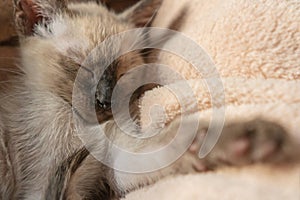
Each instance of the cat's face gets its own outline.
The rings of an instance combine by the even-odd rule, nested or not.
[[[106,67],[109,62],[109,66],[97,82],[91,84],[98,85],[95,92],[98,111],[101,121],[110,116],[110,105],[112,90],[117,81],[125,72],[134,67],[143,63],[143,58],[138,51],[131,52],[112,61],[111,58],[119,52],[126,44],[122,42],[118,42],[113,40],[100,48],[95,50],[96,47],[109,37],[121,32],[137,27],[142,27],[146,25],[155,13],[160,5],[161,1],[155,0],[144,0],[120,14],[116,14],[108,10],[104,7],[95,3],[67,4],[62,1],[56,0],[15,0],[16,10],[16,22],[21,40],[21,47],[24,70],[28,78],[28,82],[31,86],[44,91],[48,91],[60,97],[68,103],[72,103],[72,93],[74,84],[79,68],[82,67],[93,69],[93,73],[98,73]],[[89,56],[93,50],[93,57]],[[90,82],[90,77],[85,78]],[[90,60],[86,62],[88,55]]]

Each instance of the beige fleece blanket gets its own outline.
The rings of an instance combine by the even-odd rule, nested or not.
[[[179,1],[165,0],[161,10],[154,25],[161,27],[166,27],[174,16],[184,7],[188,8],[179,30],[197,42],[212,59],[221,78],[224,86],[225,100],[225,123],[246,121],[255,118],[261,118],[279,123],[292,135],[300,140],[300,42],[300,0],[210,0],[185,0]],[[288,167],[282,167],[255,165],[237,169],[238,168],[221,169],[214,172],[202,173],[195,175],[179,175],[165,178],[153,185],[131,193],[127,196],[125,200],[150,199],[207,199],[211,200],[228,199],[271,199],[286,199],[300,199],[300,166],[290,164]],[[160,126],[166,126],[180,115],[180,108],[197,102],[197,107],[187,110],[191,114],[195,114],[201,121],[210,121],[212,112],[211,94],[208,90],[203,77],[186,61],[168,53],[160,53],[159,62],[169,66],[184,77],[194,93],[196,100],[189,95],[182,95],[183,101],[179,102],[175,94],[166,87],[158,88],[147,93],[141,101],[142,125],[146,126],[150,122]],[[162,106],[165,112],[151,113],[151,119],[149,115],[152,107],[158,105]],[[179,81],[173,80],[172,86],[182,87]],[[161,77],[168,79],[173,77]],[[203,62],[203,66],[208,64]]]

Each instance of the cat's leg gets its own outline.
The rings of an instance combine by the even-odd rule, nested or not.
[[[279,162],[298,159],[299,145],[289,137],[283,128],[277,124],[262,120],[255,120],[253,121],[226,125],[223,130],[221,136],[211,152],[204,159],[199,159],[198,154],[199,148],[205,135],[205,126],[198,126],[196,132],[196,140],[192,146],[187,146],[187,152],[178,151],[180,144],[176,142],[170,150],[163,154],[147,159],[137,159],[116,154],[110,157],[110,166],[106,166],[100,161],[89,156],[83,163],[71,158],[61,166],[64,171],[58,170],[59,177],[63,177],[69,174],[70,181],[64,182],[65,189],[64,192],[74,197],[74,194],[97,194],[89,191],[100,191],[99,195],[100,199],[111,194],[117,198],[124,195],[129,192],[145,185],[153,183],[161,178],[171,174],[180,174],[213,169],[226,165],[233,165],[237,166],[250,164],[256,162]],[[179,125],[182,119],[177,118],[161,130],[158,135],[145,140],[137,140],[132,137],[125,134],[115,122],[111,121],[106,124],[105,132],[114,135],[112,136],[114,144],[121,148],[140,154],[157,150],[164,146],[172,143],[174,137],[178,132]],[[188,144],[190,139],[193,141],[195,135],[185,132],[180,142]],[[143,172],[143,168],[154,163],[161,167],[156,169],[150,168],[149,172]],[[165,163],[165,159],[177,153],[179,158],[173,162]],[[185,126],[194,125],[195,118],[185,119]],[[82,152],[87,156],[86,150],[74,154],[74,158],[78,158],[82,157]],[[113,155],[112,149],[108,145],[105,149],[107,155]],[[56,186],[49,193],[57,192],[56,189],[60,188],[58,184],[53,184]],[[63,179],[53,177],[58,183]],[[90,188],[83,183],[89,182]],[[131,169],[140,169],[135,172]],[[58,193],[59,197],[64,194]],[[76,171],[77,165],[80,168]],[[72,173],[68,173],[71,169]]]

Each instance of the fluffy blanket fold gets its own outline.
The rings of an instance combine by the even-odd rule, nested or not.
[[[197,42],[213,60],[220,75],[224,86],[226,107],[225,114],[225,123],[248,121],[255,118],[260,118],[275,122],[283,126],[287,132],[300,140],[299,126],[300,122],[300,34],[300,0],[231,0],[227,1],[217,0],[210,1],[200,0],[187,0],[179,1],[165,0],[161,10],[154,24],[160,27],[165,27],[182,7],[187,7],[186,15],[179,30]],[[178,176],[165,178],[154,185],[131,193],[127,196],[125,200],[146,199],[208,199],[212,200],[223,199],[299,199],[300,191],[299,179],[300,175],[299,166],[293,165],[282,167],[255,165],[242,168],[223,169],[213,172],[194,175]],[[212,112],[211,97],[204,79],[185,61],[173,55],[166,53],[160,53],[159,62],[167,65],[182,75],[187,81],[196,97],[196,102],[191,100],[191,96],[183,94],[184,104],[190,106],[188,112],[199,117],[200,121],[210,121]],[[141,123],[144,127],[151,122],[161,127],[173,122],[175,118],[179,116],[181,106],[175,96],[167,87],[160,87],[146,93],[141,102]],[[150,112],[153,106],[161,105],[165,112]],[[172,85],[180,87],[180,83],[174,80]],[[219,91],[214,91],[217,95]]]

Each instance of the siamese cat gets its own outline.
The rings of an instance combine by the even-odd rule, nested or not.
[[[276,124],[262,120],[256,120],[248,122],[227,125],[213,151],[203,159],[198,158],[197,153],[203,139],[201,135],[206,127],[199,127],[199,134],[190,150],[169,166],[153,172],[137,174],[122,172],[109,167],[96,159],[80,139],[78,135],[83,134],[99,134],[99,124],[85,119],[88,125],[87,132],[82,132],[74,126],[74,115],[72,101],[72,93],[78,70],[85,67],[80,64],[94,48],[107,38],[124,31],[139,27],[149,26],[151,20],[159,8],[162,2],[158,0],[143,0],[121,13],[117,14],[101,5],[92,2],[70,4],[63,0],[14,0],[15,10],[15,20],[20,39],[22,61],[20,66],[22,73],[13,78],[15,83],[10,85],[1,93],[0,148],[0,193],[1,199],[22,199],[26,200],[41,199],[119,199],[128,192],[144,185],[150,184],[164,176],[176,173],[185,173],[208,170],[224,165],[242,165],[257,162],[277,162],[294,159],[297,145],[288,137],[283,128]],[[168,142],[168,138],[172,138],[178,128],[178,119],[161,130],[158,136],[142,141],[137,142],[127,135],[122,134],[121,130],[111,117],[111,101],[113,88],[122,75],[131,68],[146,63],[140,51],[133,51],[113,61],[99,81],[93,94],[96,100],[94,107],[97,113],[97,119],[104,131],[103,137],[107,137],[135,152],[142,152],[150,147],[160,146]],[[105,51],[94,52],[94,63],[102,63],[118,50],[112,42]],[[92,144],[95,151],[99,152],[112,163],[117,162],[110,157],[110,145],[103,139],[100,143]],[[133,134],[143,134],[137,127]],[[82,82],[89,82],[91,78],[87,77]],[[86,116],[78,111],[79,118]],[[100,64],[95,68],[100,69],[104,67]],[[84,91],[81,97],[85,98]]]

